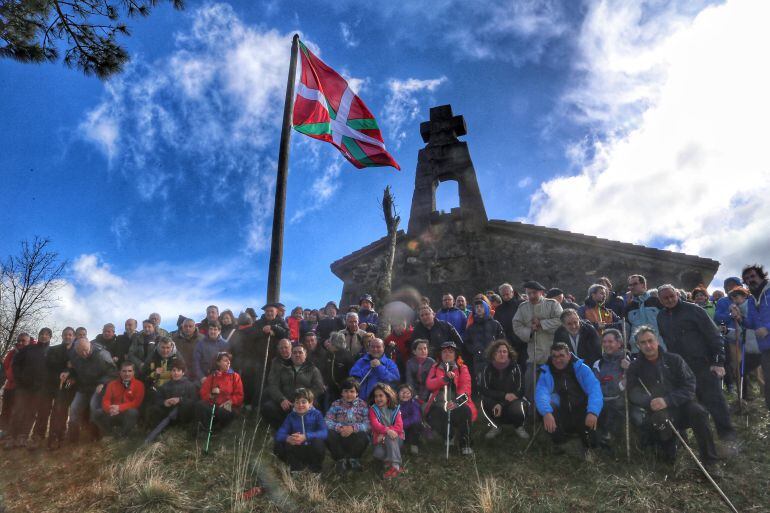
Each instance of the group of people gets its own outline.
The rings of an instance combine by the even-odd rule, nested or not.
[[[656,447],[659,456],[673,461],[677,450],[676,429],[693,428],[703,464],[709,466],[738,449],[723,382],[737,391],[741,400],[749,399],[751,374],[764,386],[765,402],[770,409],[770,291],[764,267],[753,264],[725,282],[725,294],[710,295],[702,286],[688,293],[666,283],[650,291],[643,275],[628,276],[628,293],[618,295],[606,277],[589,287],[582,305],[575,304],[563,291],[528,280],[520,293],[506,283],[467,302],[465,297],[443,294],[441,308],[435,312],[425,297],[413,316],[381,322],[372,297],[367,294],[341,314],[332,300],[319,311],[296,307],[287,317],[282,303],[265,304],[262,316],[250,308],[238,315],[209,305],[201,322],[180,315],[172,334],[162,328],[160,314],[152,313],[141,325],[129,318],[121,336],[110,323],[92,341],[84,328],[64,328],[59,345],[50,345],[52,330],[41,328],[36,339],[23,332],[3,359],[4,378],[1,426],[5,449],[37,449],[46,438],[49,450],[78,441],[84,429],[95,439],[105,435],[126,436],[145,426],[188,425],[193,436],[222,428],[239,415],[259,415],[275,432],[274,453],[294,470],[320,471],[328,450],[338,472],[357,471],[369,444],[375,458],[385,463],[384,478],[397,477],[403,470],[402,449],[419,455],[427,438],[458,446],[461,454],[471,455],[471,426],[481,417],[489,427],[484,437],[492,441],[507,425],[523,440],[544,429],[558,451],[569,438],[579,438],[587,459],[595,448],[616,449],[627,417],[638,430],[641,447]],[[716,446],[711,427],[712,420],[721,444]]]

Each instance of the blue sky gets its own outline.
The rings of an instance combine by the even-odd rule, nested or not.
[[[770,43],[759,21],[769,13],[765,2],[519,2],[438,0],[363,6],[358,2],[189,2],[182,13],[162,4],[146,19],[131,20],[132,37],[123,39],[133,58],[124,73],[104,83],[58,64],[28,65],[0,60],[1,111],[0,158],[6,201],[0,215],[0,255],[13,253],[21,239],[37,235],[52,238],[54,248],[71,263],[52,325],[83,324],[92,328],[159,310],[168,326],[179,313],[199,317],[210,302],[237,310],[261,304],[265,294],[274,175],[291,36],[295,32],[330,65],[349,79],[379,121],[387,146],[403,169],[354,169],[330,146],[293,133],[290,163],[282,297],[287,304],[317,307],[340,296],[342,283],[329,271],[329,264],[386,233],[377,202],[385,185],[392,185],[405,228],[408,217],[422,122],[431,106],[449,103],[466,118],[470,149],[490,218],[518,220],[713,257],[723,262],[718,279],[770,255],[766,144],[764,122],[770,114],[762,52]],[[447,183],[438,189],[439,209],[457,206],[456,189]]]

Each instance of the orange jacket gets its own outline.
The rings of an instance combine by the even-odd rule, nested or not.
[[[141,405],[143,401],[145,392],[144,384],[133,377],[127,389],[121,380],[117,379],[108,383],[102,401],[102,407],[105,412],[109,413],[110,406],[118,404],[120,413],[130,409],[138,409]]]
[[[217,405],[221,405],[230,400],[232,403],[233,408],[238,408],[243,404],[244,398],[244,394],[242,382],[239,374],[231,369],[225,372],[216,371],[209,375],[203,383],[200,392],[200,397],[205,401],[211,403],[211,391],[214,387],[218,387],[220,391],[215,400]]]

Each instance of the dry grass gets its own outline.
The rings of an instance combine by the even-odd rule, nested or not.
[[[471,512],[475,513],[609,511],[638,512],[719,512],[726,508],[683,451],[675,467],[658,464],[650,454],[634,452],[631,464],[626,464],[623,452],[617,460],[605,457],[593,466],[571,457],[552,455],[549,440],[542,434],[525,456],[520,455],[526,444],[508,432],[491,443],[483,439],[484,428],[478,425],[474,435],[477,458],[468,459],[453,454],[448,464],[439,447],[427,447],[418,458],[406,456],[407,475],[392,481],[381,481],[381,470],[367,458],[364,473],[338,478],[330,469],[320,477],[304,472],[294,479],[271,454],[271,435],[257,424],[234,425],[214,439],[211,454],[203,456],[200,445],[172,428],[154,444],[144,448],[138,439],[104,441],[95,445],[66,448],[55,453],[16,451],[0,455],[0,488],[10,512],[54,513],[64,511],[112,513],[147,512],[244,513],[249,512],[406,513]],[[770,489],[767,485],[770,463],[767,443],[770,438],[770,418],[760,399],[750,404],[750,426],[746,429],[745,416],[733,418],[745,447],[739,456],[725,463],[725,477],[718,482],[741,512],[770,512]],[[264,496],[245,501],[241,492],[259,484],[268,491]]]

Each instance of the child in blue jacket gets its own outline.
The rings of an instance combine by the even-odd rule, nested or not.
[[[278,458],[288,464],[292,473],[308,468],[312,472],[321,473],[326,448],[325,443],[328,433],[323,414],[313,406],[314,395],[310,389],[300,388],[295,391],[293,411],[289,414],[275,435],[274,452]]]

